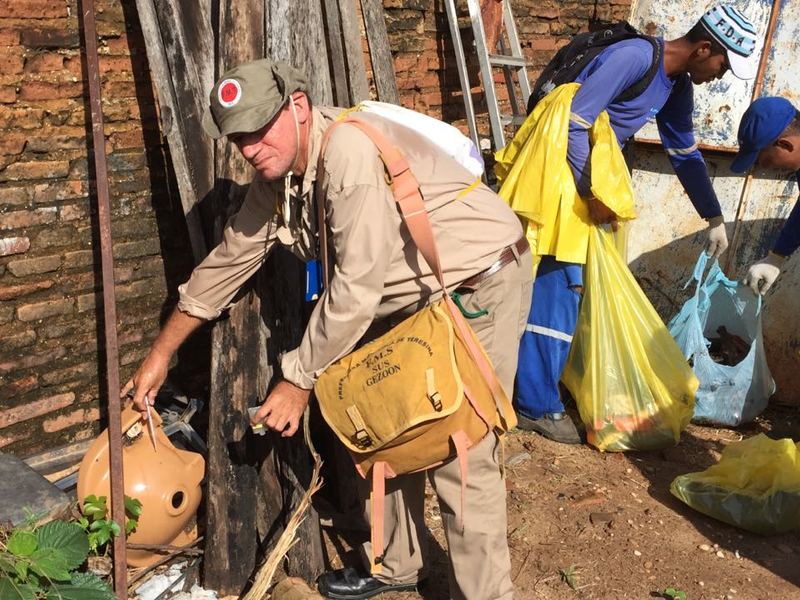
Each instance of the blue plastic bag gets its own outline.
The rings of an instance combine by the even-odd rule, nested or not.
[[[751,421],[766,408],[768,400],[775,390],[775,384],[767,365],[763,343],[761,320],[761,297],[724,276],[717,260],[713,261],[707,275],[703,277],[709,257],[703,251],[695,267],[693,276],[685,286],[696,283],[695,295],[684,304],[681,310],[669,323],[669,329],[685,356],[693,365],[693,369],[700,383],[696,398],[693,421],[697,423],[735,426]],[[730,366],[715,362],[709,352],[709,338],[718,336],[719,327],[724,327],[728,333],[738,336],[751,345],[748,352],[738,364]]]

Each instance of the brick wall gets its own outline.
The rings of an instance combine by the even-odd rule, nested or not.
[[[96,220],[88,197],[94,186],[85,63],[81,56],[76,0],[0,0],[0,323],[0,450],[24,455],[94,435],[103,409],[97,401],[104,358],[98,351],[98,321],[102,313]],[[133,1],[99,0],[97,8],[102,93],[111,198],[121,363],[127,367],[141,358],[175,284],[187,271],[187,253],[180,206],[170,187],[143,43],[136,22]]]
[[[387,25],[402,102],[404,106],[439,117],[464,127],[464,107],[445,6],[443,0],[384,0]],[[523,51],[531,66],[527,71],[531,83],[559,47],[567,43],[573,34],[587,30],[591,20],[623,20],[629,17],[631,0],[576,0],[570,1],[548,0],[512,0],[512,7]],[[486,112],[480,92],[477,61],[470,61],[471,80],[476,113]],[[466,0],[456,0],[464,39],[465,52],[470,53],[471,31],[467,18]],[[498,85],[502,80],[499,70],[497,78]],[[502,90],[499,97],[505,98]],[[484,126],[483,133],[488,134]]]
[[[100,397],[103,356],[98,350],[100,306],[96,226],[89,199],[91,188],[91,134],[87,126],[88,91],[77,18],[77,0],[0,0],[0,448],[23,456],[95,435],[103,415]],[[98,0],[97,11],[105,129],[109,166],[119,322],[118,329],[123,378],[145,353],[162,315],[170,308],[177,284],[189,273],[191,255],[157,117],[155,100],[133,0]],[[463,124],[463,105],[443,0],[384,0],[387,23],[403,105]],[[513,4],[525,53],[532,62],[531,77],[572,34],[587,28],[590,18],[617,19],[628,16],[630,0],[603,2],[540,0],[516,0]],[[459,0],[460,10],[465,13],[465,0]]]

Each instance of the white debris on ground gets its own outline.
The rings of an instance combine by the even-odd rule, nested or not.
[[[172,600],[217,600],[217,592],[213,590],[206,590],[196,584],[188,591],[181,591],[183,584],[183,572],[187,566],[186,561],[170,565],[168,570],[153,577],[136,589],[137,600],[155,600],[160,597]]]

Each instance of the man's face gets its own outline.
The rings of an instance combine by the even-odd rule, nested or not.
[[[262,176],[267,181],[275,181],[284,178],[292,168],[297,152],[298,144],[295,121],[291,110],[287,101],[278,113],[266,126],[254,132],[233,134],[228,137],[235,144],[243,156]]]
[[[792,172],[800,170],[800,134],[790,134],[783,136],[771,145],[761,151],[758,157],[757,162],[759,166]]]
[[[709,47],[700,52],[696,53],[689,62],[688,71],[692,81],[696,85],[705,84],[717,79],[721,79],[729,69],[729,66],[726,53],[712,54],[710,48],[710,44]]]

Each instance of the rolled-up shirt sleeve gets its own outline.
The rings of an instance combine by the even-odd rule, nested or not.
[[[335,253],[335,264],[329,287],[321,297],[312,314],[299,347],[285,354],[281,365],[284,377],[301,388],[310,389],[327,366],[351,352],[373,321],[382,298],[386,275],[395,245],[403,243],[399,233],[400,219],[391,191],[383,180],[383,166],[371,142],[337,152],[336,135],[333,135],[327,156],[332,156],[331,173],[326,205],[329,234]],[[347,185],[351,181],[358,181],[357,185]]]
[[[251,185],[240,210],[230,218],[223,232],[222,240],[193,271],[188,281],[178,287],[179,295],[178,309],[185,313],[206,320],[217,318],[224,309],[229,308],[233,299],[241,288],[261,266],[275,242],[277,226],[272,192],[263,181],[256,180]]]

